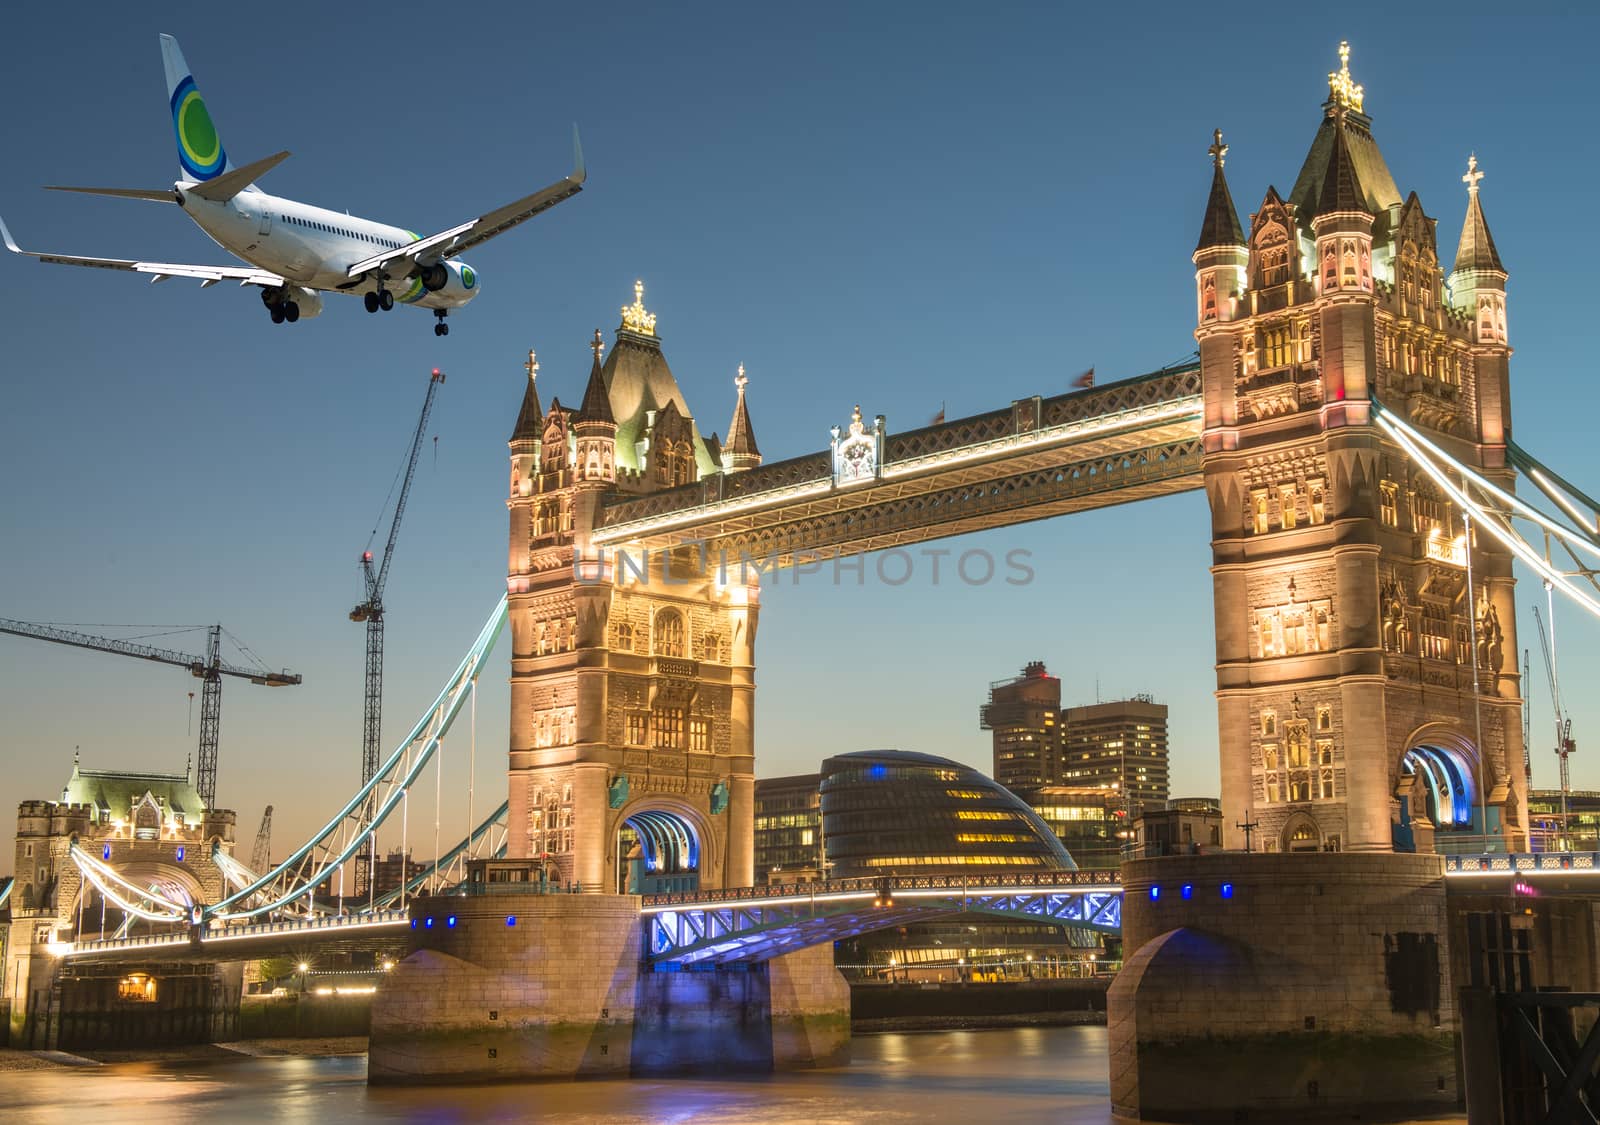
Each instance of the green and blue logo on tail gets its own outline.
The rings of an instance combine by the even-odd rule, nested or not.
[[[217,178],[231,167],[218,132],[175,39],[168,35],[161,35],[161,42],[175,136],[181,166],[185,176],[201,182]]]

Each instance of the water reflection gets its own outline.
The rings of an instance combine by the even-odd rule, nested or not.
[[[866,1035],[855,1039],[851,1064],[835,1069],[712,1082],[693,1080],[519,1084],[478,1087],[367,1088],[364,1057],[321,1059],[244,1057],[200,1064],[118,1064],[95,1068],[6,1073],[0,1080],[0,1118],[9,1123],[124,1120],[131,1116],[166,1123],[191,1121],[320,1123],[329,1121],[456,1122],[655,1123],[842,1125],[973,1121],[988,1125],[1048,1121],[1071,1125],[1109,1125],[1105,1029],[1098,1026]]]

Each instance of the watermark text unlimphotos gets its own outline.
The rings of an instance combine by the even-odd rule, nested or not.
[[[573,568],[576,581],[585,584],[614,581],[641,585],[688,586],[714,579],[720,584],[799,585],[803,583],[865,586],[870,582],[891,588],[915,583],[936,586],[951,584],[978,587],[996,583],[1012,586],[1028,586],[1035,578],[1031,551],[1017,547],[999,555],[979,547],[959,551],[943,547],[891,548],[867,554],[830,555],[808,549],[762,554],[711,548],[703,541],[691,541],[668,548],[602,548],[574,554]]]

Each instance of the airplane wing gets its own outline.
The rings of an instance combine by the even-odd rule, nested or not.
[[[409,276],[419,269],[465,252],[557,205],[581,191],[586,174],[577,130],[574,126],[574,170],[569,176],[539,191],[483,215],[478,218],[356,263],[349,268],[347,276],[354,279],[379,269],[392,276]]]
[[[224,280],[236,280],[242,285],[281,286],[285,278],[250,266],[219,266],[180,264],[53,254],[22,250],[0,218],[0,236],[8,249],[15,253],[34,257],[43,262],[133,272],[149,275],[153,284],[176,277],[199,280],[204,288]]]

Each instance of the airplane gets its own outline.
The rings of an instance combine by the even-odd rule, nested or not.
[[[200,280],[202,289],[227,279],[257,288],[274,324],[320,316],[323,292],[360,295],[369,314],[392,309],[396,302],[434,311],[436,336],[448,335],[447,315],[474,299],[481,290],[481,277],[457,256],[578,194],[587,178],[577,128],[573,128],[574,170],[567,178],[477,218],[423,238],[401,228],[267,194],[253,182],[291,155],[285,150],[238,168],[232,163],[175,38],[162,33],[160,39],[181,175],[170,190],[53,186],[46,189],[176,204],[220,247],[249,264],[243,267],[178,264],[67,255],[22,250],[0,218],[0,236],[9,250],[49,263],[128,271],[150,275],[153,283],[177,277]]]

